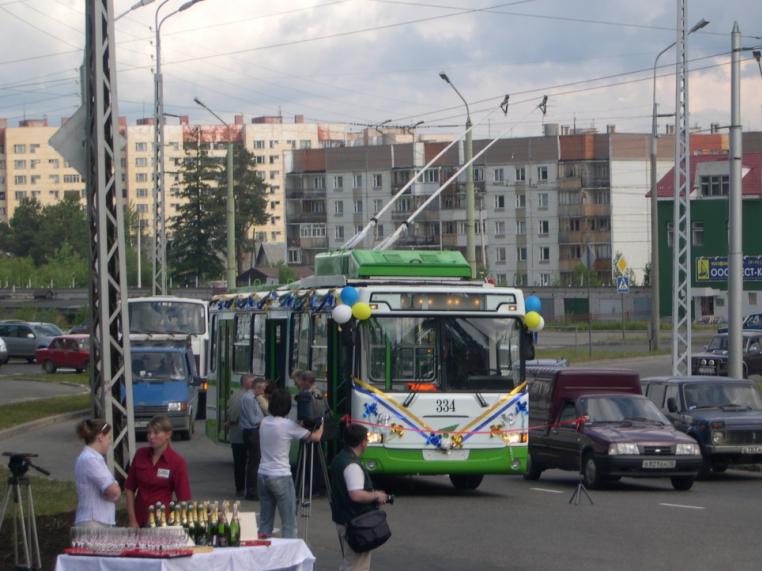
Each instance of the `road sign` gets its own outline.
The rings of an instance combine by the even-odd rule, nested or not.
[[[629,278],[626,276],[616,276],[616,286],[618,292],[624,294],[629,293]]]
[[[618,270],[620,274],[624,274],[626,269],[627,269],[627,263],[623,256],[621,257],[620,257],[616,263],[616,267]]]

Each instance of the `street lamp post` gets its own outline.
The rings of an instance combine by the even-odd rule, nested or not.
[[[670,49],[675,46],[677,42],[673,42],[656,55],[653,68],[652,125],[650,157],[650,181],[651,199],[650,203],[651,217],[651,269],[650,273],[651,289],[651,321],[652,337],[651,350],[659,351],[660,313],[659,268],[658,235],[658,212],[657,189],[657,151],[658,131],[657,118],[664,116],[672,116],[672,114],[658,115],[658,105],[656,99],[656,71],[659,58]],[[710,24],[707,20],[702,19],[689,30],[688,35]]]
[[[466,229],[467,233],[466,252],[466,257],[471,269],[471,277],[476,278],[475,233],[475,202],[473,172],[472,158],[473,154],[472,133],[472,125],[468,103],[444,72],[440,72],[439,77],[450,85],[463,102],[466,108],[467,117],[466,122],[465,161],[467,165],[466,174]],[[486,264],[486,259],[482,261]]]
[[[201,101],[196,97],[194,97],[194,102],[206,110],[226,126],[228,132],[226,169],[227,179],[226,214],[227,232],[227,254],[226,273],[228,289],[236,287],[237,266],[235,252],[235,216],[234,193],[233,164],[233,135],[231,126]]]
[[[203,0],[188,0],[177,9],[159,20],[159,13],[162,8],[169,0],[163,0],[155,12],[155,43],[154,104],[154,153],[153,176],[154,180],[153,189],[153,226],[154,248],[152,259],[152,295],[156,295],[157,286],[162,295],[166,294],[167,288],[165,205],[164,162],[164,123],[163,80],[161,70],[161,39],[160,35],[161,27],[166,20],[175,15],[190,8]]]

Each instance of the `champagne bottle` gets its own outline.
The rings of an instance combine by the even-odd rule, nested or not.
[[[240,502],[236,500],[233,505],[233,509],[230,523],[229,528],[229,542],[230,546],[236,547],[240,545],[240,523],[238,514]]]
[[[174,501],[170,501],[170,503],[168,509],[168,525],[171,526],[177,525],[175,520],[176,510],[175,512],[176,505]]]
[[[223,502],[219,516],[217,528],[218,544],[221,547],[227,547],[229,543],[228,541],[229,535],[229,528],[227,523],[226,514],[227,502]]]
[[[210,544],[214,547],[219,547],[218,527],[219,519],[218,509],[218,505],[216,501],[212,503],[211,511],[210,534]]]
[[[181,524],[183,528],[187,529],[188,527],[188,523],[187,504],[184,500],[180,505],[181,505]]]
[[[188,535],[195,543],[197,538],[196,539],[197,529],[197,505],[195,501],[190,502],[190,509],[188,529]]]
[[[154,507],[153,505],[149,505],[148,508],[148,527],[151,528],[155,528],[156,526],[155,512]]]
[[[200,502],[198,509],[198,517],[199,517],[197,533],[197,538],[196,545],[207,545],[208,541],[207,514],[207,507],[208,503],[206,501],[201,504]]]

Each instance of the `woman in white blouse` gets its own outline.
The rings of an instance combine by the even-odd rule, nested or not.
[[[77,425],[77,435],[86,443],[75,464],[75,480],[78,498],[75,525],[92,527],[111,526],[115,525],[115,505],[121,494],[120,488],[107,466],[104,458],[113,440],[111,425],[100,419],[87,419]]]

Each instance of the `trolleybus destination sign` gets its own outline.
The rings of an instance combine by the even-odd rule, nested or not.
[[[696,257],[696,282],[727,281],[728,277],[728,257]],[[762,256],[743,256],[743,279],[746,281],[762,281]]]

